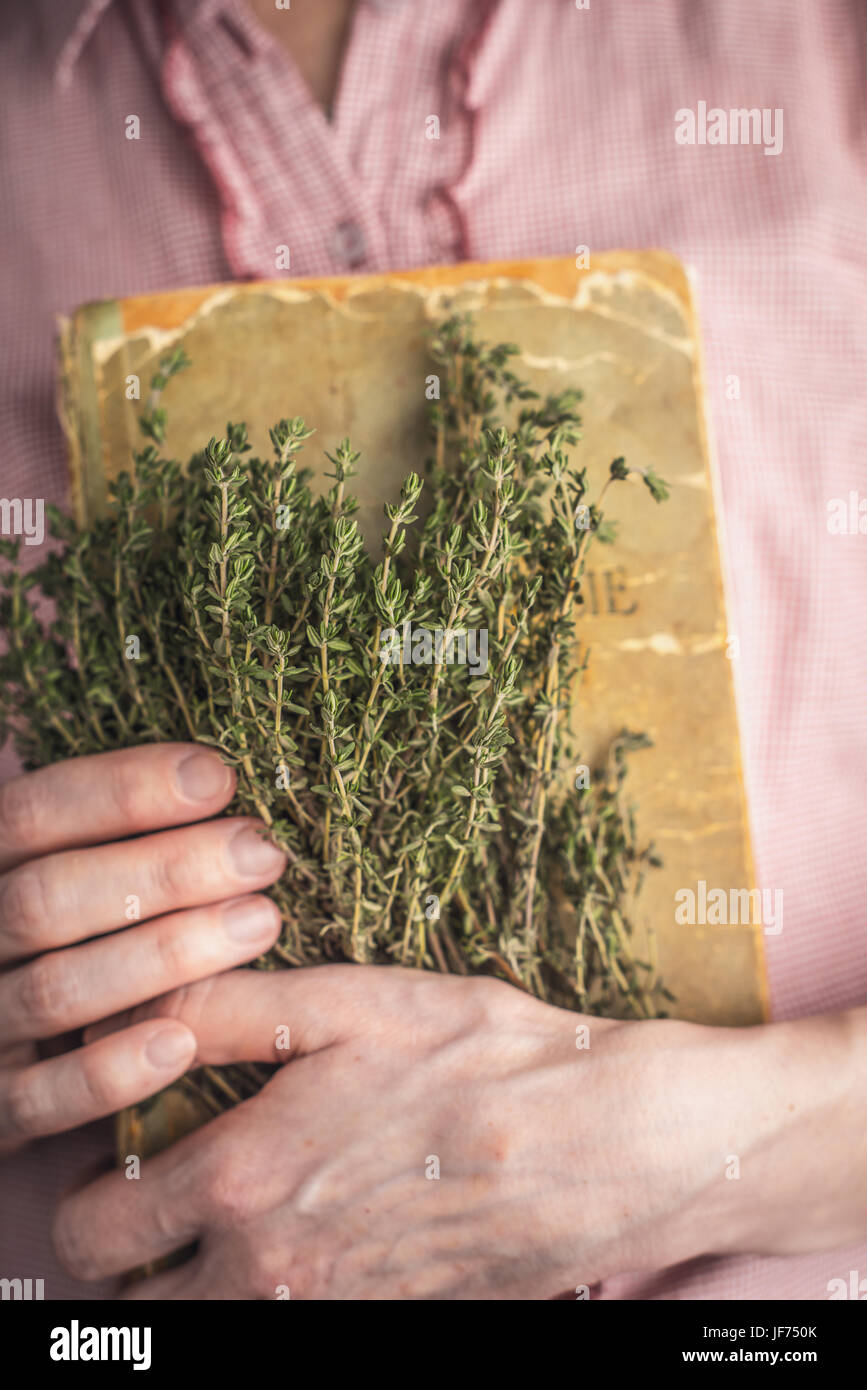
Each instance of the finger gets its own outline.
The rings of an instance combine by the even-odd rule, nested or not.
[[[209,1122],[204,1129],[186,1135],[168,1149],[143,1161],[139,1181],[128,1181],[119,1170],[106,1173],[87,1186],[69,1194],[58,1204],[53,1227],[53,1240],[62,1265],[75,1277],[87,1281],[126,1272],[173,1254],[196,1242],[220,1203],[219,1191],[226,1182],[230,1146],[237,1149],[239,1128],[248,1126],[250,1113],[260,1098],[254,1097]]]
[[[46,951],[123,927],[131,920],[153,918],[176,910],[214,902],[266,887],[280,877],[286,857],[264,837],[262,824],[246,818],[226,818],[95,848],[56,853],[17,867],[0,879],[0,963]]]
[[[273,945],[280,932],[281,921],[278,907],[265,896],[252,896],[172,914],[147,923],[134,932],[124,932],[71,949],[49,952],[0,976],[0,1014],[3,1043],[50,1038],[81,1027],[106,1013],[113,1014],[168,991],[253,960]]]
[[[103,1036],[134,1021],[154,1016],[175,1017],[192,1029],[197,1038],[197,1065],[227,1065],[242,1061],[283,1063],[295,1056],[308,1055],[366,1031],[387,1029],[392,1024],[405,1037],[407,1017],[418,1027],[435,1006],[439,1015],[444,1000],[426,987],[431,981],[418,971],[387,967],[334,964],[292,970],[263,972],[237,972],[217,976],[108,1019],[88,1030],[87,1037]],[[459,989],[463,981],[457,978],[448,984]]]
[[[212,816],[230,802],[237,781],[233,772],[216,753],[199,745],[166,743],[70,759],[10,780],[0,787],[0,873],[26,860],[67,848],[99,844]]]
[[[0,1139],[7,1141],[27,1140],[61,1132],[91,1122],[147,1098],[184,1074],[190,1068],[195,1049],[195,1039],[190,1030],[175,1020],[152,1020],[54,1059],[0,1074]]]
[[[53,1237],[62,1264],[78,1279],[94,1280],[131,1270],[184,1250],[208,1232],[235,1228],[246,1211],[259,1211],[285,1193],[286,1172],[301,1173],[310,1160],[303,1130],[287,1107],[279,1133],[275,1133],[268,1086],[263,1091],[240,1103],[142,1163],[139,1181],[129,1182],[119,1170],[103,1174],[96,1181],[67,1195],[57,1209]],[[296,1061],[297,1104],[306,1110],[323,1088],[319,1056]],[[260,1149],[273,1142],[280,1151],[280,1163],[269,1162]],[[203,1243],[199,1257],[203,1279],[208,1277],[208,1247]]]

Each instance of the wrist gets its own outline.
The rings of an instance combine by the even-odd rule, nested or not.
[[[722,1132],[730,1137],[725,1181],[706,1194],[705,1251],[786,1255],[840,1247],[867,1237],[867,1008],[743,1030],[717,1030],[732,1034],[723,1045],[731,1068],[730,1082],[721,1089]]]

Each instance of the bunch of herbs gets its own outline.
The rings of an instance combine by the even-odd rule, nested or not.
[[[625,732],[585,786],[562,776],[580,760],[567,720],[583,667],[577,631],[588,548],[614,538],[602,515],[605,493],[631,472],[619,457],[596,498],[574,456],[580,437],[577,391],[540,398],[511,370],[517,347],[479,343],[467,318],[452,317],[437,326],[430,345],[441,394],[431,405],[427,484],[413,471],[386,513],[380,550],[371,554],[359,531],[351,485],[360,458],[346,439],[328,458],[329,490],[317,493],[299,455],[312,432],[301,418],[283,419],[270,431],[270,457],[254,456],[243,424],[231,424],[185,467],[165,456],[165,387],[188,363],[180,349],[162,361],[140,421],[145,442],[113,485],[107,515],[84,528],[53,510],[50,527],[59,544],[35,570],[22,573],[16,542],[3,541],[0,617],[9,641],[0,662],[0,711],[27,767],[150,741],[189,740],[212,746],[237,770],[237,793],[227,812],[257,815],[288,858],[286,870],[271,892],[282,913],[282,935],[260,969],[334,961],[389,963],[456,973],[491,972],[546,1000],[605,1015],[652,1017],[665,995],[652,964],[635,959],[628,907],[654,854],[639,844],[624,788],[627,752],[646,740]],[[416,637],[419,632],[486,632],[487,670],[477,675]],[[251,1092],[263,1079],[255,1068],[208,1075],[209,1098],[216,1107]],[[641,475],[653,499],[664,500],[665,484],[652,473]],[[49,620],[40,615],[39,596],[53,604]]]

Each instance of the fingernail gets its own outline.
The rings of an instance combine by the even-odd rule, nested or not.
[[[177,780],[183,796],[190,800],[213,800],[216,796],[226,793],[229,789],[231,774],[230,770],[215,753],[198,752],[188,755],[177,767]]]
[[[189,1030],[178,1027],[167,1027],[152,1036],[146,1045],[145,1051],[148,1059],[155,1068],[164,1069],[177,1066],[192,1054],[191,1037]]]
[[[255,877],[277,871],[284,862],[284,854],[267,840],[259,829],[247,825],[236,834],[230,842],[230,853],[233,865],[240,875]]]
[[[267,898],[258,897],[245,899],[229,904],[223,909],[222,918],[225,930],[231,940],[242,943],[268,938],[273,935],[277,925],[277,910],[274,904]]]

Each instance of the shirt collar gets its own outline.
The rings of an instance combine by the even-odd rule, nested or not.
[[[68,86],[77,61],[100,20],[115,0],[66,0],[57,22],[59,31],[53,61],[53,80],[62,88]],[[217,8],[221,0],[187,0],[180,8],[189,22],[204,7]],[[377,9],[385,11],[400,8],[408,0],[367,0]]]
[[[53,75],[55,83],[62,88],[68,86],[76,62],[99,21],[114,0],[68,0],[67,5],[60,10],[56,22],[58,26],[57,45],[53,58]]]
[[[53,61],[53,71],[54,81],[64,88],[68,85],[75,67],[84,49],[99,23],[109,9],[118,0],[64,0],[64,8],[57,22],[59,30]],[[181,30],[198,17],[200,10],[219,9],[226,0],[175,0],[168,0],[171,11]],[[157,4],[165,4],[165,0],[156,0]]]

